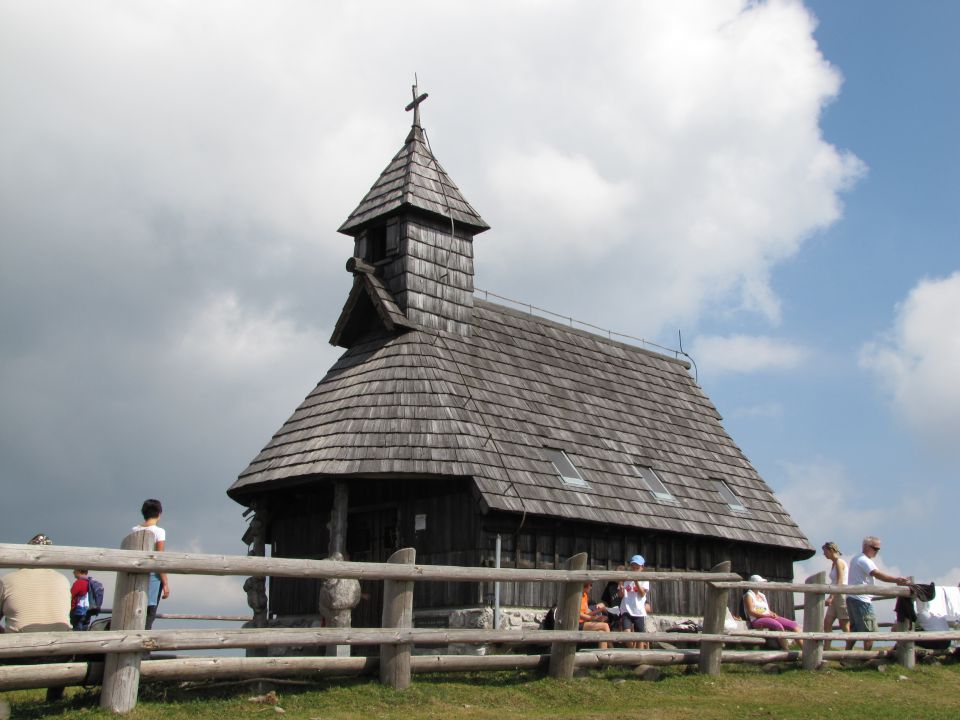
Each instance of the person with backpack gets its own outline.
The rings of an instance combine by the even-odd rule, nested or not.
[[[75,569],[73,573],[75,580],[71,588],[71,597],[70,620],[73,630],[78,631],[86,630],[89,622],[89,586],[88,569]]]
[[[88,574],[87,580],[88,582],[88,599],[87,628],[88,630],[94,617],[100,613],[103,604],[104,594],[104,587],[102,583]]]

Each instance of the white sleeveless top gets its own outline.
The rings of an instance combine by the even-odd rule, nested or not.
[[[831,567],[829,575],[830,579],[830,584],[839,584],[846,585],[849,567],[844,562],[842,577],[838,577],[838,569],[837,565],[831,564]]]
[[[761,591],[749,590],[747,594],[752,595],[753,599],[753,607],[755,613],[764,614],[769,611],[769,607],[767,598]]]

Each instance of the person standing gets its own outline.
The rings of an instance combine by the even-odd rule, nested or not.
[[[874,559],[881,549],[881,540],[875,536],[868,536],[863,539],[861,553],[853,557],[849,565],[848,579],[849,585],[876,585],[876,580],[901,585],[909,584],[908,578],[894,576],[884,573],[878,569]],[[847,596],[847,608],[852,632],[877,632],[877,623],[872,601],[872,595],[868,594]],[[873,641],[864,640],[864,650],[872,649]],[[847,641],[845,649],[852,649],[856,641]]]
[[[835,593],[827,596],[825,601],[826,609],[823,628],[824,632],[832,632],[834,623],[838,622],[842,632],[850,632],[850,625],[845,596],[839,593]],[[822,547],[823,554],[831,563],[831,568],[829,576],[831,585],[846,585],[848,580],[848,567],[837,544],[832,541],[827,541]],[[831,644],[828,640],[823,649],[830,650]]]
[[[165,548],[166,532],[158,525],[163,509],[160,501],[156,499],[148,499],[142,505],[141,512],[143,519],[142,523],[133,527],[131,531],[149,531],[154,537],[154,551],[163,551]],[[170,592],[166,573],[151,573],[148,586],[147,599],[147,609],[145,629],[150,630],[155,620],[160,599],[169,598]]]
[[[646,632],[647,604],[649,600],[649,582],[632,579],[623,581],[623,596],[620,607],[621,629],[624,631],[642,633]],[[633,556],[629,562],[629,569],[634,572],[642,572],[645,566],[645,560],[643,556],[638,554]],[[638,648],[647,648],[647,643],[639,642],[627,643],[627,647]]]

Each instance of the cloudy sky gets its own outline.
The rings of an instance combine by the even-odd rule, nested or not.
[[[113,546],[135,521],[144,497],[162,497],[170,550],[243,553],[241,509],[224,492],[339,354],[327,342],[351,281],[343,267],[353,242],[335,232],[403,142],[411,118],[403,110],[415,72],[429,97],[422,116],[438,159],[493,229],[476,239],[477,287],[665,345],[683,344],[734,437],[816,545],[833,538],[851,555],[865,533],[883,535],[882,565],[923,579],[960,580],[954,537],[960,421],[960,204],[957,4],[952,2],[729,0],[594,3],[535,0],[500,2],[0,2],[0,298],[0,542],[21,542],[42,529],[62,544]],[[204,611],[223,606],[209,583],[226,592],[236,584],[175,578],[168,611]],[[813,560],[798,568],[798,576],[825,566]]]

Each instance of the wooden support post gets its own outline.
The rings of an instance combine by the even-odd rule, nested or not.
[[[717,588],[707,581],[705,591],[703,630],[704,634],[723,634],[725,621],[729,591],[725,588]],[[723,643],[715,641],[702,641],[700,647],[700,658],[699,667],[701,674],[718,675],[720,671],[723,647]],[[714,566],[710,572],[723,573],[728,573],[732,570],[730,561],[725,561]]]
[[[579,614],[583,583],[582,581],[576,581],[559,584],[558,605],[555,620],[555,630],[579,630]],[[549,666],[549,673],[550,677],[561,679],[572,678],[575,664],[576,642],[556,642],[552,644]],[[564,569],[569,570],[582,570],[586,568],[587,562],[587,553],[580,553],[568,559]]]
[[[136,652],[108,654],[105,659],[103,684],[100,702],[102,708],[121,714],[132,711],[136,705],[139,687],[141,652]],[[116,578],[111,629],[142,631],[145,627],[149,573],[118,572]],[[148,551],[154,549],[154,535],[147,531],[136,531],[125,537],[121,544],[121,549],[128,550]]]
[[[895,648],[895,655],[897,663],[906,669],[914,669],[916,660],[915,646],[915,642],[911,640],[897,641]],[[913,630],[912,623],[908,620],[897,622],[894,628],[896,632],[909,632]]]
[[[342,561],[343,557],[346,552],[346,543],[348,520],[349,494],[349,487],[346,482],[338,481],[333,484],[333,503],[328,524],[328,558]],[[350,626],[351,622],[350,610],[340,611],[325,607],[321,600],[321,608],[328,626]],[[327,656],[347,657],[351,655],[350,645],[333,645],[326,648]]]
[[[382,624],[382,628],[408,628],[412,627],[414,581],[384,580]],[[400,691],[409,687],[411,674],[411,644],[382,644],[380,648],[380,682]],[[414,564],[416,555],[414,548],[404,548],[397,551],[388,559],[388,563]]]
[[[804,615],[803,628],[804,632],[822,632],[825,610],[825,595],[820,593],[807,593],[804,597]],[[823,652],[824,644],[822,640],[804,639],[802,643],[802,667],[806,670],[816,670],[823,661]],[[823,584],[826,580],[826,574],[824,570],[807,578],[805,582],[809,584]]]
[[[346,540],[348,516],[348,483],[340,481],[333,484],[334,496],[328,526],[329,533],[328,556],[332,557],[337,553],[343,556],[346,552]]]

